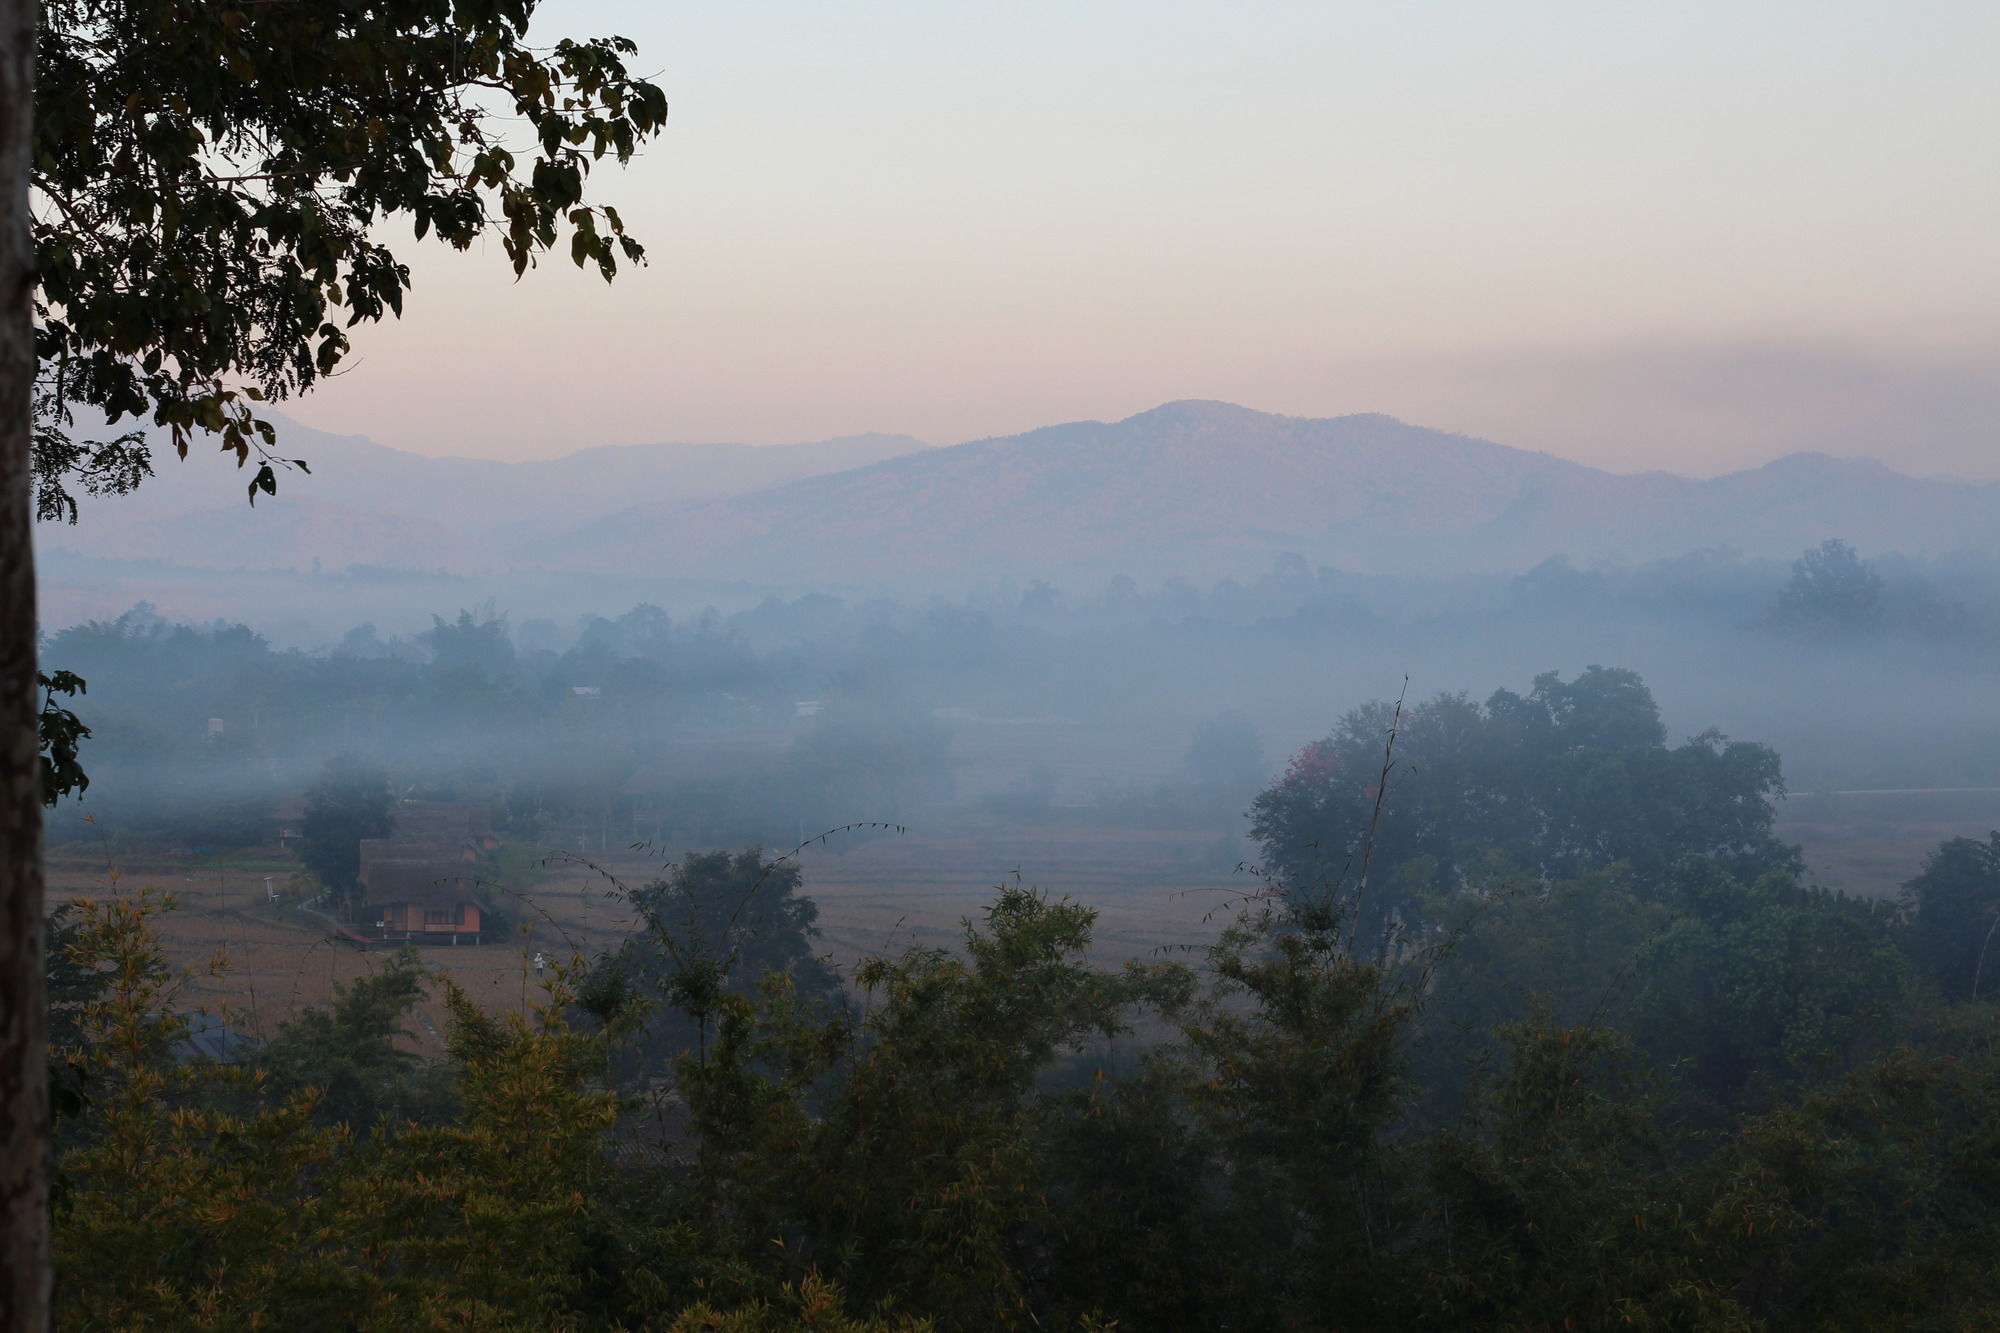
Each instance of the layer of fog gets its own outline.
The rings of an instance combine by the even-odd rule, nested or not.
[[[49,634],[43,659],[91,682],[77,709],[97,733],[83,755],[94,780],[82,803],[58,811],[53,836],[205,842],[264,839],[287,818],[327,757],[347,752],[381,763],[406,794],[494,799],[517,830],[560,845],[610,847],[645,837],[673,846],[779,845],[832,824],[881,819],[937,830],[1071,824],[1213,830],[1218,868],[1241,854],[1242,810],[1292,753],[1368,699],[1526,688],[1537,674],[1603,664],[1641,672],[1675,741],[1711,728],[1779,750],[1792,792],[2000,786],[2000,706],[1989,669],[2000,636],[2000,568],[1877,557],[1867,603],[1781,617],[1788,566],[1708,552],[1649,566],[1579,570],[1558,559],[1518,576],[1437,582],[1310,570],[1295,558],[1250,583],[991,587],[921,604],[697,585],[507,583],[386,573],[222,579],[181,605],[141,606]]]

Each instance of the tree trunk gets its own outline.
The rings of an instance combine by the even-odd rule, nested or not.
[[[36,22],[36,0],[0,0],[0,1329],[35,1331],[48,1327],[51,1284],[48,1229],[49,1119],[43,949],[42,814],[37,713],[37,626],[30,501],[30,407],[35,367],[31,305],[33,257],[29,223],[30,134]]]

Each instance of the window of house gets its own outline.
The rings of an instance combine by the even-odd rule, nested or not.
[[[424,925],[448,925],[457,923],[458,914],[455,908],[426,908],[424,914]]]

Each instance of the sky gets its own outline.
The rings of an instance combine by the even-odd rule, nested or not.
[[[601,169],[592,187],[648,246],[652,264],[609,285],[553,259],[516,284],[497,246],[463,255],[404,240],[416,284],[401,324],[361,330],[352,370],[285,409],[306,424],[424,453],[527,460],[601,444],[710,440],[780,443],[883,430],[947,444],[1075,419],[1117,419],[1176,398],[1211,398],[1304,417],[1374,411],[1614,469],[1713,475],[1801,449],[1872,455],[1910,472],[2000,478],[2000,6],[1984,0],[1877,3],[1318,3],[1077,0],[965,5],[864,0],[703,5],[544,0],[533,36],[629,35],[673,107],[666,132],[625,170]]]

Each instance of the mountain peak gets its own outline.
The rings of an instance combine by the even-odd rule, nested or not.
[[[1405,424],[1395,417],[1380,413],[1354,413],[1331,418],[1296,417],[1283,414],[1263,412],[1220,400],[1183,399],[1168,402],[1120,421],[1118,425],[1150,425],[1215,429],[1241,428],[1247,425],[1339,421],[1343,423],[1400,426]]]
[[[1843,457],[1816,451],[1801,451],[1779,457],[1760,466],[1733,475],[1746,479],[1756,479],[1765,484],[1783,487],[1865,485],[1904,481],[1909,479],[1879,459],[1861,457]]]
[[[1217,426],[1235,426],[1250,422],[1268,422],[1286,419],[1275,414],[1261,412],[1219,400],[1184,399],[1171,401],[1127,418],[1116,424],[1125,425],[1139,424]]]
[[[1834,455],[1819,451],[1800,451],[1778,457],[1754,470],[1777,473],[1875,475],[1896,474],[1886,463],[1872,458]]]

